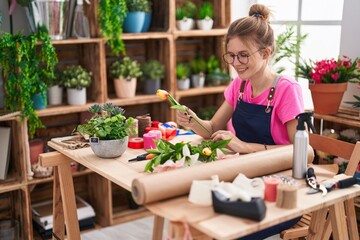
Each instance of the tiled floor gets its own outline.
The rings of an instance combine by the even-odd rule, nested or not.
[[[152,216],[144,218],[138,220],[126,223],[100,229],[85,233],[80,236],[82,240],[152,240],[152,233],[153,217]],[[266,239],[267,240],[278,240],[281,238],[277,235]],[[167,227],[165,222],[164,232],[164,236],[166,236],[166,231]]]

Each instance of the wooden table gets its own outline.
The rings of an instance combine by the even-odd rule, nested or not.
[[[155,240],[162,239],[162,233],[164,218],[174,221],[182,220],[191,226],[216,239],[231,239],[249,234],[265,228],[301,215],[307,212],[314,212],[310,229],[308,239],[320,239],[321,232],[328,208],[330,213],[334,239],[348,239],[348,225],[352,235],[358,236],[357,232],[355,212],[353,205],[344,204],[360,194],[360,186],[354,186],[347,189],[337,190],[330,192],[324,198],[320,194],[310,195],[304,194],[307,190],[305,187],[298,192],[298,207],[290,210],[276,208],[275,203],[267,203],[267,213],[265,219],[258,223],[253,221],[214,213],[211,207],[202,207],[189,203],[186,196],[145,205],[155,216],[153,234]],[[130,163],[127,160],[143,153],[143,150],[128,149],[122,156],[116,159],[102,159],[95,156],[90,148],[70,150],[49,141],[48,145],[58,151],[39,155],[42,166],[54,166],[54,204],[53,208],[54,216],[53,231],[60,239],[64,239],[64,221],[67,227],[67,239],[72,240],[80,239],[80,234],[77,217],[74,188],[69,161],[74,160],[127,190],[131,191],[131,183],[134,178],[147,174],[143,172],[146,161]],[[175,141],[191,141],[195,143],[202,140],[197,136],[178,136]],[[345,218],[345,208],[348,210],[347,224]],[[291,175],[291,170],[280,174]]]

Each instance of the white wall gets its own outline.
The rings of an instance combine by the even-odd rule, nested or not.
[[[360,0],[344,0],[343,16],[340,49],[340,54],[348,56],[353,59],[360,56],[360,31],[359,27],[360,19]],[[357,84],[349,83],[348,85],[348,89],[345,93],[342,102],[343,100],[342,106],[347,107],[352,106],[343,102],[350,101],[354,101],[353,95],[357,95],[360,96],[360,88],[357,87]]]

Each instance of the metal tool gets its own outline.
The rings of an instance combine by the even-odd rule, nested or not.
[[[143,154],[142,154],[134,158],[128,160],[128,162],[139,161],[141,161],[146,160],[146,156],[150,154],[149,153],[145,153]]]
[[[317,181],[314,169],[309,167],[306,173],[306,182],[312,189],[308,192],[309,194],[319,192],[317,191],[322,191],[322,196],[325,196],[327,193],[328,192],[326,187],[323,185],[317,182]]]
[[[334,189],[341,189],[349,187],[355,184],[357,184],[358,180],[356,179],[358,178],[352,177],[333,183],[327,183],[324,185],[328,193]],[[308,194],[311,194],[319,192],[319,190],[315,189],[310,189],[308,192]]]

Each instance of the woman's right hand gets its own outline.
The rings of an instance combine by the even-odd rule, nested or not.
[[[177,110],[176,113],[176,119],[177,123],[185,128],[191,128],[192,122],[193,122],[192,120],[193,116],[197,116],[196,115],[192,110],[187,107],[186,106],[186,111]]]

